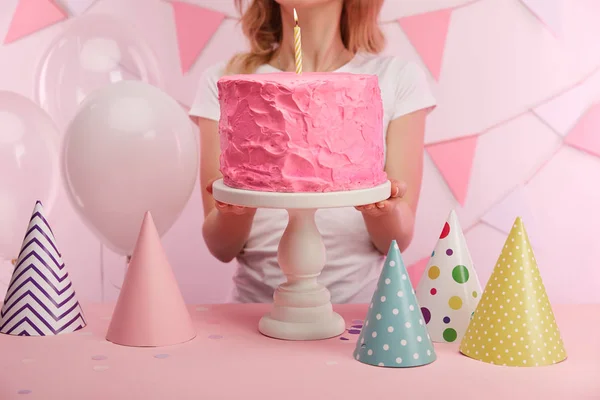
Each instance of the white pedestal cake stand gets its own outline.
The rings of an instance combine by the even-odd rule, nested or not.
[[[374,188],[341,192],[315,193],[285,193],[265,192],[235,189],[225,185],[222,179],[213,183],[213,195],[216,200],[229,204],[257,208],[266,208],[287,209],[289,216],[288,224],[278,246],[278,262],[287,279],[275,292],[273,310],[259,321],[259,331],[266,336],[288,340],[314,340],[330,338],[340,335],[345,329],[345,323],[342,317],[333,311],[329,290],[316,281],[325,266],[326,254],[321,235],[318,230],[315,221],[316,210],[320,208],[334,208],[356,206],[378,202],[387,199],[390,195],[390,183],[387,182]]]

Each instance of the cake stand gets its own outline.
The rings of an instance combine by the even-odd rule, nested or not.
[[[269,337],[287,340],[316,340],[336,337],[345,331],[345,323],[342,317],[333,311],[330,294],[327,288],[318,283],[318,278],[324,268],[326,260],[326,251],[315,221],[316,210],[322,208],[334,208],[356,206],[379,202],[390,197],[390,182],[368,189],[338,192],[318,193],[283,193],[243,190],[227,187],[221,179],[213,183],[213,195],[216,200],[228,204],[256,208],[265,208],[286,209],[289,216],[288,223],[280,241],[278,249],[278,261],[281,269],[287,278],[287,282],[278,287],[274,294],[274,304],[270,313],[262,317],[259,323],[259,331]]]

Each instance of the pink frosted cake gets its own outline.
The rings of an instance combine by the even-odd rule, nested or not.
[[[220,163],[225,185],[236,188],[260,191],[283,192],[329,192],[370,188],[384,183],[387,179],[384,169],[384,140],[382,119],[383,113],[381,95],[376,76],[345,73],[275,73],[273,74],[235,75],[222,78],[218,83],[221,116],[219,124],[221,151]]]

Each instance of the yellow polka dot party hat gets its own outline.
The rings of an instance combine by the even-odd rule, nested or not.
[[[471,358],[488,363],[509,366],[530,367],[550,365],[565,360],[567,356],[559,330],[541,278],[529,240],[521,218],[517,218],[505,243],[504,247],[472,318],[460,346],[460,352]]]
[[[456,213],[452,210],[441,231],[438,241],[430,258],[427,266],[417,286],[416,293],[430,336],[434,342],[460,342],[468,326],[471,316],[475,310],[481,295],[481,286],[474,267],[467,244]]]

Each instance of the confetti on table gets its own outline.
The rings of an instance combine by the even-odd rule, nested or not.
[[[101,371],[105,371],[109,369],[109,367],[105,365],[97,365],[93,367],[93,370],[101,372]]]
[[[32,391],[27,389],[22,389],[24,390],[19,390],[17,393],[20,395],[28,394],[32,393]]]
[[[210,334],[209,339],[221,339],[224,337],[221,335],[211,335]]]
[[[165,359],[169,357],[169,354],[157,354],[153,356],[155,357],[153,358],[161,359]]]
[[[95,355],[91,357],[92,359],[92,360],[96,361],[100,361],[108,359],[107,358],[107,357],[103,355]]]

